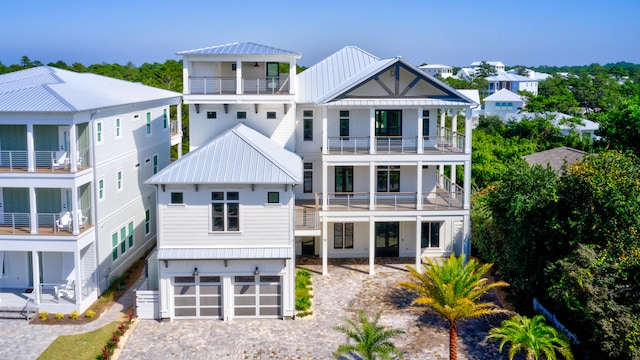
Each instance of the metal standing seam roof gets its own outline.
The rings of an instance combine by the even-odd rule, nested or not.
[[[523,101],[523,98],[519,95],[505,88],[502,89],[489,96],[487,96],[484,100],[485,102],[490,101]]]
[[[485,79],[490,82],[503,81],[507,81],[528,82],[538,82],[536,81],[538,80],[527,77],[516,74],[513,74],[505,72],[502,72],[498,74],[493,76],[486,77]]]
[[[298,184],[302,182],[302,161],[299,156],[285,149],[270,139],[243,124],[239,124],[166,167],[146,181],[147,184]]]
[[[297,57],[301,57],[301,54],[290,51],[267,46],[249,42],[235,42],[227,44],[208,47],[190,50],[180,51],[175,54],[180,55],[293,55]]]
[[[42,66],[0,75],[0,112],[77,112],[148,101],[175,98],[176,104],[183,94],[178,93],[140,84],[89,73],[79,73],[47,66]]]
[[[159,248],[157,258],[160,260],[182,260],[205,259],[287,259],[291,258],[293,253],[291,247],[264,247],[260,248]]]

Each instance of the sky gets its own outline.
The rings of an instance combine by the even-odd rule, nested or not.
[[[640,64],[640,0],[399,0],[387,1],[325,0],[321,1],[187,0],[117,0],[103,1],[81,0],[0,0],[0,62],[6,65],[18,64],[24,55],[45,64],[61,60],[69,64],[79,62],[86,66],[97,63],[140,64],[180,59],[175,52],[236,42],[252,42],[303,54],[297,64],[309,67],[346,46],[356,46],[380,58],[401,56],[413,64],[443,64],[453,66],[467,66],[474,61],[501,61],[508,66],[575,65],[604,64],[622,61]]]

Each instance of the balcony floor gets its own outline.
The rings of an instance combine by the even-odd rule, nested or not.
[[[58,236],[72,236],[73,229],[58,230],[56,231],[52,225],[44,225],[39,227],[37,234],[31,234],[31,230],[28,225],[20,227],[18,226],[15,227],[15,232],[11,225],[4,224],[0,224],[0,235],[35,235]],[[93,225],[88,225],[88,224],[80,228],[80,234],[89,229],[93,227]]]

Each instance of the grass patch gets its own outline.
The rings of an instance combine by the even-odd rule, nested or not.
[[[311,278],[311,273],[305,269],[301,269],[296,272],[296,306],[297,316],[302,317],[307,316],[312,314],[312,311],[310,311],[312,304],[311,300],[313,296],[311,294],[312,287]]]
[[[95,359],[102,354],[102,349],[112,336],[114,332],[119,326],[119,322],[115,321],[101,328],[91,332],[81,334],[60,336],[37,358],[40,360],[91,360]]]

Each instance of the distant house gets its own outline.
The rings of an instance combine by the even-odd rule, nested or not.
[[[538,117],[550,117],[553,124],[559,128],[562,134],[567,135],[573,132],[577,132],[582,137],[588,137],[595,141],[598,137],[594,134],[599,128],[599,124],[587,119],[581,118],[558,112],[535,113],[527,112],[520,112],[518,113],[504,114],[500,116],[506,121],[510,120],[519,121],[524,118],[532,119]]]
[[[517,114],[525,105],[525,101],[523,97],[507,89],[502,89],[484,99],[484,107],[483,114],[486,116],[491,116],[496,115],[502,118],[509,114]]]
[[[468,67],[463,67],[456,73],[455,77],[461,79],[467,80],[471,80],[475,78],[476,76],[476,70]]]
[[[527,74],[522,76],[526,76],[539,82],[551,77],[551,75],[545,73],[537,72],[533,70],[529,69],[525,69],[525,70]],[[510,69],[512,70],[508,70],[505,72],[512,74],[517,74],[517,70],[515,69]]]
[[[519,91],[527,91],[531,93],[535,96],[538,94],[538,81],[534,79],[520,75],[503,72],[496,75],[487,77],[485,78],[489,83],[487,90],[483,91],[486,95],[490,95],[502,89],[506,89],[516,93]]]
[[[564,166],[568,166],[583,159],[585,155],[585,152],[565,146],[547,150],[524,156],[523,157],[524,160],[531,165],[540,165],[544,167],[549,166],[558,173],[562,172]]]
[[[432,76],[437,76],[443,79],[453,76],[453,67],[447,65],[437,64],[430,64],[426,65],[419,66],[419,69]]]
[[[29,296],[40,311],[67,313],[86,310],[113,281],[156,244],[156,208],[154,188],[143,184],[146,179],[170,163],[170,144],[179,143],[182,135],[173,129],[181,129],[180,110],[177,120],[170,118],[170,106],[180,106],[182,94],[88,73],[78,73],[46,66],[42,66],[0,75],[0,270],[0,306],[18,306],[21,310]]]
[[[497,73],[504,72],[505,70],[505,65],[500,61],[486,61],[486,64],[490,65]],[[471,63],[470,68],[475,69],[477,69],[481,67],[483,63],[482,61],[476,61]]]

